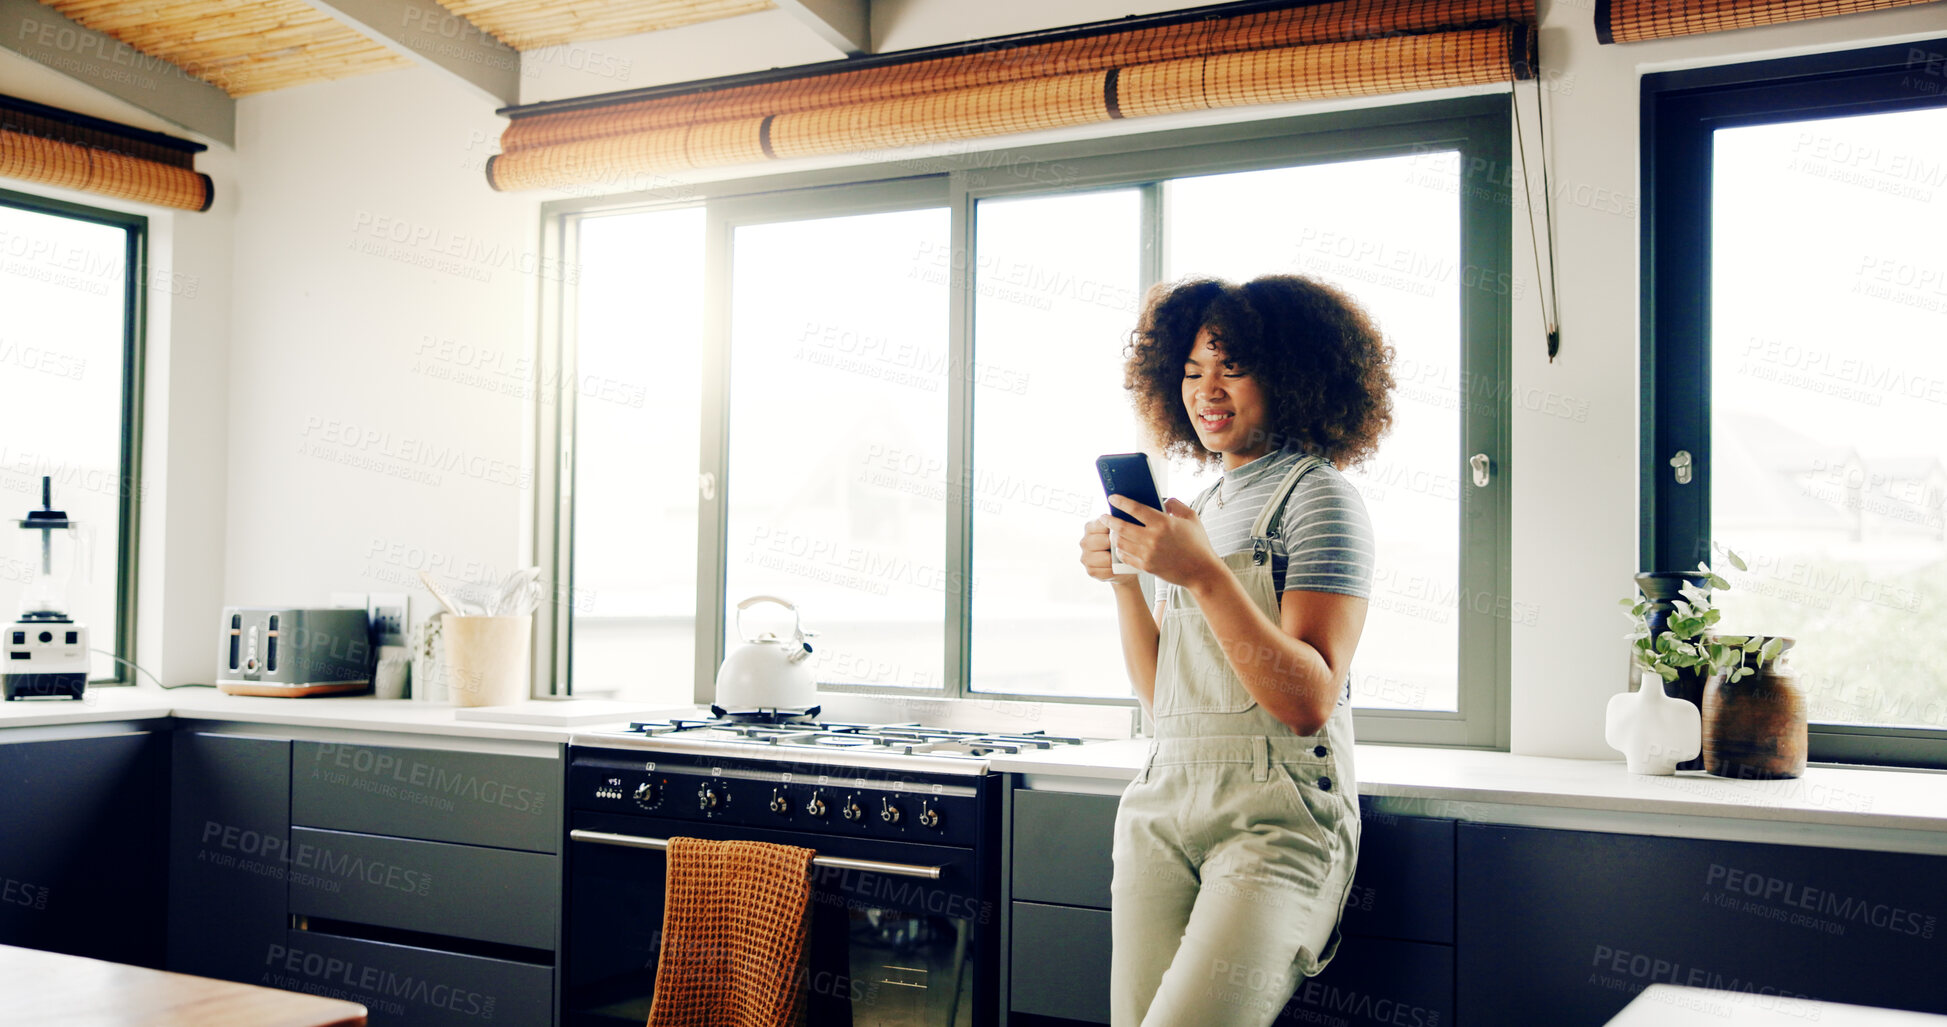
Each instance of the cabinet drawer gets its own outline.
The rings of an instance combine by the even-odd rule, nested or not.
[[[1019,789],[1013,792],[1012,897],[1021,900],[1107,909],[1110,905],[1113,830],[1119,797],[1089,794]]]
[[[292,913],[549,950],[555,947],[560,888],[557,857],[534,853],[293,827],[289,868],[289,906]]]
[[[553,970],[548,967],[302,931],[288,931],[285,943],[271,948],[254,983],[362,1003],[368,1008],[370,1026],[479,1027],[482,1023],[540,1025],[552,1022]]]
[[[562,764],[558,759],[302,741],[295,743],[292,771],[292,823],[313,827],[551,853],[559,851]]]
[[[1456,829],[1454,820],[1399,816],[1373,812],[1369,801],[1362,801],[1362,831],[1360,860],[1341,926],[1345,934],[1449,944],[1454,943]]]
[[[1455,951],[1454,947],[1378,938],[1345,937],[1337,955],[1319,976],[1298,982],[1281,1016],[1279,1023],[1329,1023],[1365,1027],[1440,1027],[1454,1022],[1455,990]]]
[[[1101,1023],[1109,1021],[1109,988],[1112,918],[1107,911],[1017,902],[1011,904],[1010,1010]]]

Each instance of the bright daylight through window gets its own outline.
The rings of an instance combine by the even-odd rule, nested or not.
[[[69,618],[87,625],[91,649],[117,652],[124,612],[119,606],[121,517],[130,488],[123,448],[130,273],[127,256],[134,228],[16,207],[0,201],[0,243],[6,258],[0,285],[0,445],[0,519],[16,521],[41,505],[43,477],[51,478],[54,507],[65,511],[87,540],[68,581]],[[38,567],[18,554],[13,537],[0,550],[0,609],[11,622]],[[94,652],[89,670],[90,680],[116,679],[122,671],[109,656]]]
[[[977,213],[976,351],[982,387],[975,391],[973,688],[984,691],[1079,696],[1126,696],[1114,615],[1096,583],[1074,572],[1075,521],[1102,512],[1093,458],[1146,445],[1122,382],[1121,351],[1139,308],[1140,203],[1135,189],[982,202]],[[1458,698],[1459,481],[1460,415],[1465,400],[1459,331],[1461,271],[1457,153],[1439,152],[1172,180],[1163,184],[1164,279],[1203,274],[1238,280],[1276,272],[1311,275],[1341,287],[1366,306],[1396,350],[1395,425],[1376,459],[1347,475],[1364,494],[1380,545],[1371,608],[1352,678],[1356,706],[1456,710]],[[1188,501],[1216,478],[1203,468],[1158,462],[1163,492]]]
[[[1086,521],[1107,512],[1094,458],[1151,445],[1124,384],[1124,354],[1148,285],[1188,276],[1312,275],[1362,303],[1395,351],[1393,426],[1365,465],[1342,469],[1364,498],[1377,540],[1369,612],[1351,677],[1353,705],[1409,741],[1490,741],[1505,668],[1495,660],[1510,625],[1533,625],[1534,611],[1505,597],[1503,485],[1462,482],[1469,454],[1504,446],[1506,314],[1533,294],[1505,265],[1506,194],[1465,169],[1505,166],[1504,109],[1485,99],[1355,130],[1341,126],[1225,142],[1188,161],[1169,147],[1090,158],[1088,186],[1061,182],[1084,164],[1048,163],[1032,178],[998,185],[972,173],[705,197],[682,207],[563,209],[558,223],[581,276],[565,310],[560,383],[573,387],[561,500],[573,555],[567,686],[575,695],[685,704],[710,687],[720,653],[740,645],[737,604],[758,595],[789,599],[815,631],[811,669],[820,686],[995,698],[1130,702],[1112,596],[1080,568],[1077,543]],[[1215,480],[1214,469],[1152,457],[1165,495],[1190,501]],[[790,614],[767,604],[744,613],[741,634],[790,630]]]
[[[1947,107],[1722,129],[1715,132],[1711,288],[1711,528],[1715,540],[1741,553],[1752,569],[1720,597],[1725,628],[1796,637],[1794,661],[1813,722],[1947,728],[1947,434],[1941,430],[1947,399]]]

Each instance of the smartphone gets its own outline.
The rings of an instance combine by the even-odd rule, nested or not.
[[[1147,453],[1126,453],[1102,455],[1095,462],[1106,495],[1123,495],[1160,511],[1163,505]],[[1120,561],[1112,546],[1112,573],[1119,574],[1135,573],[1136,569]],[[1141,525],[1140,520],[1112,506],[1111,511],[1113,516],[1126,522]]]
[[[1097,458],[1096,467],[1106,495],[1122,495],[1156,509],[1161,509],[1163,502],[1159,494],[1148,456],[1144,453],[1105,454]],[[1141,524],[1140,520],[1111,506],[1113,516],[1130,523]]]

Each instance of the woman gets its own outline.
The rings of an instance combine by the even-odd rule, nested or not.
[[[1144,767],[1121,799],[1114,841],[1112,1023],[1118,1027],[1270,1024],[1303,976],[1318,974],[1337,949],[1337,927],[1357,858],[1359,828],[1348,671],[1365,619],[1373,572],[1372,531],[1359,495],[1337,470],[1370,457],[1391,421],[1391,351],[1360,307],[1335,288],[1298,276],[1264,276],[1240,285],[1200,278],[1152,290],[1126,353],[1125,384],[1164,454],[1222,466],[1222,477],[1191,506],[1170,498],[1161,512],[1118,495],[1110,502],[1143,523],[1092,520],[1080,544],[1088,574],[1113,584],[1127,669],[1137,694],[1154,719],[1155,737]],[[1111,542],[1124,563],[1159,578],[1155,613],[1146,606],[1135,574],[1112,574]]]

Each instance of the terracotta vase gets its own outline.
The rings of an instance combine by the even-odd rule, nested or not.
[[[1644,616],[1652,638],[1666,630],[1676,600],[1681,598],[1680,589],[1686,583],[1707,588],[1708,577],[1698,572],[1659,571],[1638,573],[1634,579],[1639,589],[1651,605]],[[1684,667],[1674,681],[1662,682],[1666,695],[1684,700],[1697,707],[1701,716],[1706,677],[1700,669]],[[1704,757],[1700,756],[1677,763],[1676,770],[1705,769]],[[1639,671],[1631,660],[1628,679],[1634,690]]]
[[[1738,682],[1730,683],[1722,675],[1710,678],[1703,697],[1703,756],[1707,772],[1718,777],[1757,779],[1797,778],[1807,766],[1808,724],[1805,696],[1786,659],[1793,641],[1787,638],[1780,656]]]

